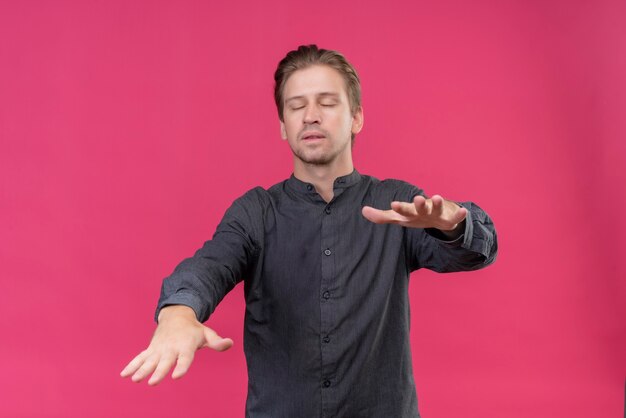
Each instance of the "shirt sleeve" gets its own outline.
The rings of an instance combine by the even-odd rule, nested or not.
[[[462,235],[451,241],[446,240],[436,229],[428,229],[406,228],[406,245],[410,271],[425,268],[438,272],[451,272],[477,270],[493,263],[497,255],[497,235],[492,219],[479,206],[471,202],[455,202],[461,206],[466,208],[468,212],[465,221],[465,229]],[[425,196],[422,190],[414,188],[410,195],[410,202],[418,194]]]
[[[182,261],[170,276],[163,280],[161,291],[155,314],[156,321],[162,308],[169,305],[185,305],[192,308],[200,322],[206,321],[217,305],[234,286],[243,279],[254,264],[258,251],[258,242],[259,230],[262,226],[262,206],[259,200],[259,195],[254,189],[235,201],[226,212],[211,240],[207,241],[193,256]]]

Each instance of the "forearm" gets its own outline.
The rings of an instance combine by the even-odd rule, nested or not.
[[[252,268],[257,252],[254,235],[261,229],[260,212],[258,200],[246,203],[241,197],[233,203],[218,226],[212,239],[206,242],[193,256],[182,261],[170,276],[163,281],[161,292],[155,315],[157,321],[161,309],[170,305],[185,305],[194,310],[198,321],[205,322],[226,294],[245,276],[248,269]],[[250,199],[251,194],[247,193],[244,197]],[[247,211],[252,208],[257,212],[251,213]]]
[[[155,320],[163,308],[172,305],[184,305],[192,309],[200,322],[205,322],[226,294],[236,285],[238,278],[234,275],[233,268],[229,268],[213,257],[208,255],[215,243],[207,242],[203,247],[193,258],[186,259],[178,265],[172,274],[163,281],[155,315]],[[206,258],[202,253],[208,254]]]

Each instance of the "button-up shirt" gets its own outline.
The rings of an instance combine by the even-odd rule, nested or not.
[[[364,205],[388,210],[392,201],[412,201],[423,190],[400,180],[380,180],[355,172],[335,179],[333,200],[326,203],[311,184],[301,181],[294,176],[268,189],[254,188],[233,203],[218,226],[214,235],[195,255],[178,265],[172,275],[164,280],[156,315],[163,306],[178,304],[190,306],[201,322],[206,321],[219,302],[242,279],[246,303],[244,343],[249,378],[246,416],[254,418],[361,417],[419,417],[409,342],[409,276],[412,271],[422,268],[445,272],[480,269],[494,261],[497,250],[496,236],[492,221],[484,211],[471,202],[458,202],[468,210],[463,236],[448,242],[434,230],[408,228],[394,224],[375,224],[362,217],[361,210]]]

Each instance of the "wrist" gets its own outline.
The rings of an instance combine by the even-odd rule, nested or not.
[[[194,310],[188,306],[184,305],[168,305],[161,309],[158,315],[157,322],[160,323],[165,320],[165,321],[170,320],[176,318],[187,318],[197,320],[196,315]]]
[[[455,225],[453,228],[448,230],[444,229],[438,229],[439,231],[449,239],[455,239],[457,238],[464,233],[465,227],[465,220],[463,220]]]

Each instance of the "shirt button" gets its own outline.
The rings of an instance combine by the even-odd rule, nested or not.
[[[326,256],[330,256],[332,253],[330,249],[326,249],[324,252],[324,253]]]
[[[313,188],[314,187],[310,184],[309,184],[306,186],[307,190],[311,191]]]
[[[331,384],[332,383],[328,380],[326,380],[323,382],[323,386],[326,388],[328,388]]]
[[[323,298],[327,300],[328,299],[330,298],[330,293],[329,291],[325,291],[322,296],[323,296]]]
[[[332,213],[331,212],[331,208],[330,207],[326,207],[325,209],[325,213],[328,214]]]
[[[330,340],[329,336],[325,336],[323,339],[324,344],[325,343],[329,343],[330,341]]]

